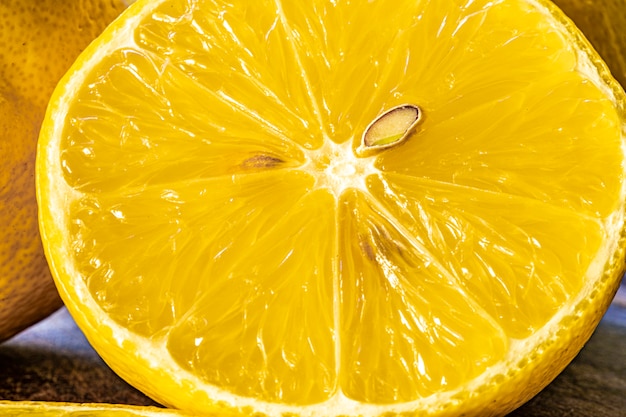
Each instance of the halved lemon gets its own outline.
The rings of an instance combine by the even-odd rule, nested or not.
[[[137,2],[85,51],[56,89],[40,136],[37,171],[40,224],[50,265],[66,305],[97,351],[126,380],[163,404],[200,413],[223,410],[270,416],[503,415],[521,404],[550,382],[584,345],[609,303],[623,274],[625,189],[624,92],[574,25],[550,2],[533,0],[261,1],[225,0],[152,0]]]

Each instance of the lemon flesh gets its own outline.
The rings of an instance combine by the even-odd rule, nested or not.
[[[71,312],[101,355],[123,376],[162,403],[203,411],[222,407],[269,414],[362,415],[423,411],[436,415],[464,411],[503,414],[531,397],[568,363],[592,332],[620,280],[624,202],[624,93],[584,39],[551,3],[528,0],[468,1],[331,2],[162,1],[136,3],[80,58],[55,93],[40,140],[38,178],[41,226],[55,278]],[[362,133],[380,114],[407,103],[421,108],[425,119],[403,142],[366,157],[356,153]]]

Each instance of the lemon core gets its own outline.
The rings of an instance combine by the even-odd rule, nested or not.
[[[315,177],[316,182],[315,186],[327,189],[337,198],[347,189],[352,188],[362,190],[366,190],[366,178],[370,175],[379,172],[374,166],[375,157],[362,158],[357,156],[352,149],[351,140],[338,144],[327,138],[321,148],[307,152],[307,161],[303,169]]]

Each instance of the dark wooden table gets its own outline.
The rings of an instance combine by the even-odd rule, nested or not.
[[[65,309],[62,309],[47,319],[8,341],[0,345],[0,399],[123,403],[139,405],[158,405],[126,383],[110,370],[90,346]],[[532,400],[509,416],[513,417],[593,417],[626,417],[626,288],[622,289],[589,342],[575,359],[557,379]]]

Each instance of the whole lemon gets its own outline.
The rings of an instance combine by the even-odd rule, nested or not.
[[[35,151],[39,129],[49,97],[58,81],[81,51],[126,7],[128,2],[123,0],[1,0],[0,5],[0,273],[0,341],[8,338],[57,309],[62,304],[49,273],[38,231],[34,176]]]
[[[622,85],[626,87],[626,29],[626,5],[623,0],[553,0],[574,22],[582,31],[608,65],[613,75]]]

